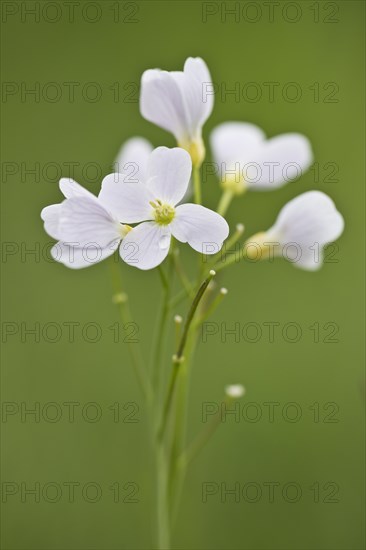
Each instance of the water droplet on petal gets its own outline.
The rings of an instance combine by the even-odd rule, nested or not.
[[[160,249],[164,250],[164,249],[168,248],[168,247],[170,243],[170,237],[167,235],[163,235],[159,240],[159,245]]]

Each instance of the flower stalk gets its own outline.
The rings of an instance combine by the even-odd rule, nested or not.
[[[210,282],[216,274],[214,270],[211,270],[206,278],[200,286],[196,294],[190,307],[177,350],[172,359],[172,367],[168,389],[163,409],[162,418],[157,437],[160,442],[164,436],[176,385],[178,374],[180,367],[184,361],[184,352],[190,328],[198,306]]]

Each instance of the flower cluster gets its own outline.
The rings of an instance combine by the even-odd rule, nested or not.
[[[60,188],[65,198],[64,202],[43,208],[41,215],[46,232],[59,242],[51,249],[54,259],[72,268],[82,268],[105,259],[118,249],[123,261],[142,270],[152,269],[164,261],[169,252],[172,237],[202,254],[214,254],[218,252],[229,235],[229,227],[224,217],[232,200],[249,190],[269,191],[299,177],[313,162],[312,148],[307,138],[299,133],[287,133],[268,139],[260,128],[252,124],[241,122],[230,122],[219,125],[211,132],[210,141],[213,157],[217,165],[223,192],[216,212],[201,205],[199,176],[198,172],[206,153],[201,130],[212,111],[214,102],[210,74],[204,61],[199,58],[187,58],[183,71],[146,70],[142,76],[141,85],[140,110],[143,117],[173,134],[179,147],[170,149],[163,147],[154,148],[146,139],[138,137],[132,138],[125,143],[116,160],[117,171],[103,179],[98,198],[71,179],[61,179]],[[271,253],[278,256],[289,243],[296,243],[296,266],[313,271],[321,266],[321,254],[324,246],[339,237],[343,230],[344,223],[332,200],[322,192],[310,191],[299,196],[285,205],[273,226],[267,231],[258,233],[246,242],[244,249],[249,259],[253,254],[253,243],[264,259]],[[192,165],[195,184],[195,203],[182,203],[189,196]],[[319,256],[313,253],[315,243],[320,248]]]
[[[46,232],[59,242],[52,248],[53,258],[71,268],[82,268],[101,261],[117,252],[125,263],[143,270],[156,268],[168,257],[169,269],[159,268],[162,285],[161,310],[150,360],[151,369],[147,368],[142,354],[129,344],[131,359],[147,405],[156,455],[157,473],[157,548],[166,550],[171,547],[170,536],[179,505],[186,468],[206,443],[220,423],[220,414],[215,414],[191,442],[186,444],[185,430],[189,376],[200,327],[228,293],[227,288],[215,289],[214,278],[218,272],[237,260],[237,254],[219,253],[225,243],[226,250],[238,243],[244,231],[244,224],[238,224],[229,238],[229,226],[224,218],[232,201],[250,190],[270,191],[298,178],[313,162],[312,148],[307,138],[297,133],[289,133],[267,139],[263,131],[255,125],[242,122],[228,122],[215,127],[209,139],[222,190],[222,194],[216,212],[201,205],[200,169],[206,153],[201,129],[213,110],[213,88],[209,72],[201,58],[188,58],[181,73],[149,69],[142,75],[140,107],[143,117],[172,133],[177,141],[176,148],[154,147],[145,138],[133,137],[124,144],[117,157],[115,172],[104,177],[97,197],[73,180],[62,178],[59,187],[65,198],[60,204],[54,204],[43,209],[41,214]],[[284,255],[299,268],[316,271],[321,265],[324,246],[338,238],[343,231],[344,221],[331,199],[322,192],[314,190],[298,196],[283,207],[271,228],[256,234],[241,245],[239,259],[268,258]],[[188,244],[199,254],[212,256],[201,263],[197,279],[191,282],[179,260],[179,249],[175,241]],[[132,321],[128,298],[122,285],[118,264],[111,262],[112,269],[117,270],[114,282],[117,287],[113,300],[119,309],[124,324]],[[175,341],[170,370],[166,372],[164,358],[164,342],[169,320],[174,319]],[[243,384],[230,384],[225,387],[222,405],[229,404],[247,394]],[[192,302],[185,317],[172,313],[185,297]],[[173,297],[174,275],[179,277],[182,289]],[[194,202],[187,202],[193,192]]]

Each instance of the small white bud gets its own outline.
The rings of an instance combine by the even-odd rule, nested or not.
[[[240,223],[239,222],[236,226],[236,231],[242,233],[243,233],[245,228],[244,224]]]
[[[178,324],[181,324],[183,320],[183,318],[179,315],[175,315],[174,318],[174,322]]]
[[[228,289],[223,287],[223,288],[220,289],[220,294],[224,296],[228,294]]]
[[[239,384],[234,384],[236,385],[230,385],[226,386],[225,391],[225,392],[227,396],[232,398],[237,399],[243,396],[245,392],[245,389],[243,385]]]
[[[210,270],[209,274],[213,277],[214,275],[215,277],[216,273],[214,270]]]

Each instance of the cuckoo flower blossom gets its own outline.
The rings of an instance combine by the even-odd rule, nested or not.
[[[211,134],[210,139],[214,159],[218,166],[222,187],[229,190],[235,195],[243,193],[246,189],[263,190],[271,190],[282,186],[286,183],[299,177],[313,163],[313,156],[310,143],[306,137],[297,133],[287,133],[268,139],[260,128],[252,124],[237,122],[228,122],[217,126]]]
[[[48,234],[59,241],[51,250],[51,254],[54,259],[73,269],[78,269],[90,266],[112,255],[117,248],[121,240],[130,230],[129,226],[123,225],[110,213],[101,200],[73,180],[62,178],[60,182],[60,188],[66,199],[62,203],[49,206],[44,208],[41,213],[45,229]]]
[[[166,71],[158,69],[153,69],[145,71],[142,76],[141,86],[140,109],[142,116],[146,119],[173,134],[177,141],[179,146],[187,150],[190,154],[194,166],[200,166],[206,153],[202,139],[202,127],[212,112],[213,106],[213,88],[209,71],[204,61],[200,58],[190,58],[186,60],[183,71]]]
[[[143,270],[154,268],[164,260],[168,253],[172,235],[180,242],[187,242],[196,251],[207,254],[213,254],[219,251],[229,232],[228,224],[220,215],[202,206],[194,204],[183,204],[176,206],[182,199],[186,192],[191,173],[192,165],[189,154],[181,148],[173,148],[159,147],[153,151],[148,161],[146,182],[131,183],[121,174],[108,176],[104,179],[99,197],[102,202],[116,218],[130,224],[139,224],[130,231],[124,239],[120,248],[121,257],[127,263]]]
[[[320,268],[323,262],[323,250],[324,246],[336,240],[342,234],[344,227],[344,221],[342,216],[337,210],[333,201],[324,193],[317,191],[310,191],[300,195],[285,205],[280,212],[275,224],[265,232],[258,233],[246,242],[246,254],[251,259],[269,258],[273,256],[282,256],[292,262],[295,266],[307,270],[314,271]]]

